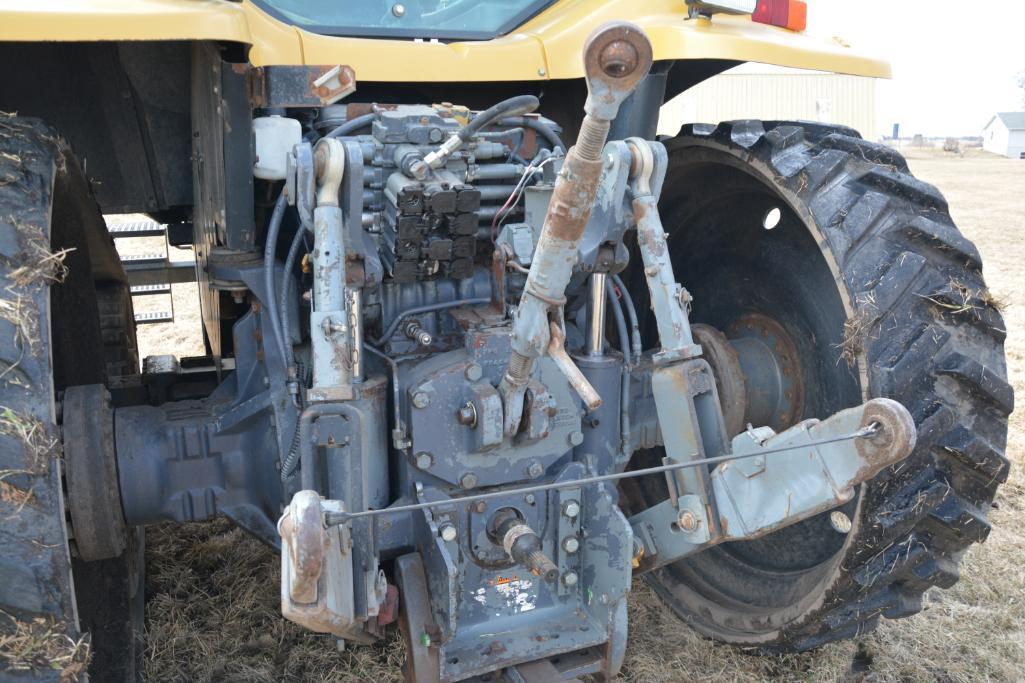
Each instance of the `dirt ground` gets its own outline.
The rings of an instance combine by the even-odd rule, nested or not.
[[[1025,419],[1020,409],[1011,416],[1008,453],[1013,463],[1009,482],[1002,487],[990,516],[994,529],[987,542],[970,550],[962,564],[962,580],[950,591],[931,590],[922,613],[910,619],[883,622],[877,631],[859,639],[798,656],[760,658],[701,639],[667,610],[641,581],[636,582],[630,610],[631,633],[622,681],[1025,681],[1025,531],[1020,520],[1025,509]],[[397,636],[375,647],[354,647],[338,653],[332,638],[307,633],[278,616],[278,556],[227,523],[217,522],[178,529],[160,527],[149,532],[147,556],[147,647],[144,670],[149,681],[397,681],[404,652]],[[1019,397],[1025,397],[1025,188],[1025,163],[969,151],[963,158],[932,150],[905,150],[915,175],[938,186],[948,197],[956,223],[981,250],[990,291],[1006,302],[1007,354],[1011,380]],[[202,353],[193,285],[175,286],[176,324],[142,327],[139,340],[144,354],[171,353],[182,356]],[[132,240],[143,244],[122,245],[135,253],[157,251],[162,242]],[[140,310],[168,310],[167,297],[149,297]]]

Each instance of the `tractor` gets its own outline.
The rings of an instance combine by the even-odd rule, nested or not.
[[[979,251],[959,233],[938,190],[914,177],[900,154],[847,128],[818,122],[745,120],[686,124],[673,136],[655,135],[662,104],[715,74],[747,62],[885,78],[887,63],[805,33],[808,5],[800,0],[75,0],[8,0],[0,9],[0,261],[0,618],[2,675],[22,680],[137,680],[143,643],[145,527],[226,518],[279,552],[282,617],[356,647],[401,631],[409,681],[614,679],[628,643],[627,603],[634,577],[642,576],[684,624],[706,637],[759,653],[803,652],[921,611],[925,591],[955,584],[964,551],[988,535],[987,510],[1009,469],[1004,452],[1013,399],[1003,354],[1004,326],[983,281]],[[166,318],[134,313],[133,300],[194,282],[206,354],[141,358],[135,328]],[[158,235],[193,259],[120,258],[115,239]],[[105,215],[145,213],[147,222],[108,223]]]

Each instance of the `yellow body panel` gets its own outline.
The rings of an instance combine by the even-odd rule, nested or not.
[[[562,0],[505,36],[488,41],[467,41],[446,44],[400,40],[331,37],[309,33],[275,20],[249,2],[237,3],[224,0],[5,0],[0,6],[0,41],[217,40],[252,44],[250,59],[255,65],[286,64],[350,64],[361,81],[497,81],[577,78],[583,76],[580,48],[589,33],[604,21],[627,18],[643,27],[652,39],[655,60],[694,59],[728,59],[877,77],[890,77],[888,63],[859,53],[839,41],[827,42],[804,35],[751,22],[748,17],[717,15],[712,19],[688,19],[684,0]]]

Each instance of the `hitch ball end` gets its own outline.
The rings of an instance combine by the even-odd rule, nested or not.
[[[583,55],[588,91],[588,97],[585,107],[585,113],[602,120],[613,120],[622,101],[631,94],[639,82],[648,72],[652,64],[653,54],[651,43],[643,29],[633,23],[620,21],[607,23],[597,28],[586,41]]]
[[[916,443],[917,431],[913,419],[907,409],[899,402],[886,398],[873,398],[865,404],[862,418],[860,424],[862,428],[875,427],[872,434],[855,442],[858,453],[869,462],[877,462],[885,465],[905,459],[913,450]]]

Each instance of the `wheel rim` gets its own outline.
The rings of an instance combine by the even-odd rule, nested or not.
[[[663,193],[662,217],[669,233],[675,273],[694,298],[692,321],[724,330],[744,367],[745,383],[760,385],[761,393],[747,389],[745,421],[781,430],[803,419],[826,416],[861,401],[862,388],[856,373],[839,360],[847,312],[835,276],[810,226],[781,194],[744,161],[718,150],[687,149],[686,161],[673,168]],[[695,616],[695,626],[713,635],[737,642],[761,642],[820,602],[835,573],[850,535],[836,531],[827,513],[753,541],[726,543],[651,573],[648,578],[660,594],[681,611]],[[665,483],[651,478],[627,494],[634,511],[666,499]],[[648,465],[662,456],[661,449],[637,454],[636,466]],[[860,494],[841,509],[847,518],[855,520]],[[767,215],[779,211],[779,221],[770,228],[765,224]],[[653,325],[647,325],[647,344],[654,345]],[[753,377],[760,361],[764,371]]]

